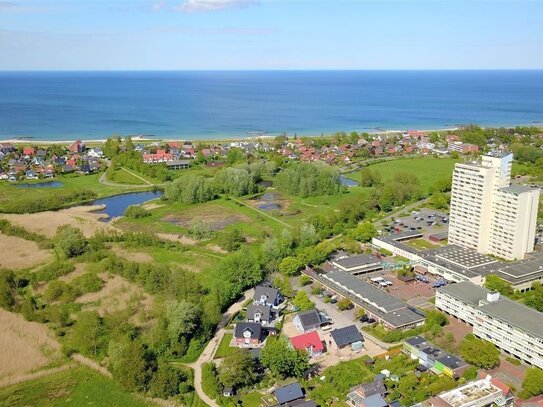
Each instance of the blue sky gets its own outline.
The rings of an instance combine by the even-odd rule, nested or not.
[[[543,69],[543,1],[493,1],[327,0],[93,0],[47,1],[0,0],[0,70],[151,70],[224,69]]]

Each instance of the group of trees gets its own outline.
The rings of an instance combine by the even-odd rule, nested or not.
[[[268,338],[265,346],[261,351],[259,356],[260,362],[264,367],[268,368],[275,377],[282,379],[289,377],[302,377],[309,367],[309,355],[305,350],[299,351],[292,348],[284,338]]]
[[[323,195],[334,195],[340,193],[343,189],[340,180],[340,175],[337,169],[321,163],[308,163],[294,162],[278,173],[275,179],[274,184],[278,189],[289,194],[303,197]]]
[[[485,277],[485,287],[493,291],[496,291],[514,300],[520,300],[526,305],[535,309],[538,311],[543,312],[543,285],[539,282],[534,282],[532,285],[532,289],[523,293],[516,292],[511,285],[511,284],[504,280],[498,276],[490,274]]]
[[[488,369],[494,368],[500,364],[500,352],[495,345],[488,341],[476,338],[473,334],[468,334],[460,343],[459,351],[463,359],[467,362],[478,367]]]

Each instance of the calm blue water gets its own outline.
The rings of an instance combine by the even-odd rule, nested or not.
[[[247,132],[264,131],[274,135],[282,132],[315,135],[343,130],[367,131],[377,128],[410,129],[441,128],[464,123],[477,123],[483,125],[509,125],[543,123],[543,71],[291,71],[267,72],[240,71],[236,72],[142,72],[0,73],[0,139],[28,136],[43,139],[104,138],[113,134],[127,135],[152,134],[162,137],[205,138],[246,136]]]
[[[346,185],[344,186],[351,187],[358,186],[358,182],[354,180],[347,178],[342,175],[340,175],[340,180],[341,184]]]
[[[19,188],[55,188],[62,187],[64,183],[57,181],[50,181],[52,182],[47,182],[29,183],[17,184],[16,187]]]
[[[131,205],[137,205],[153,199],[158,198],[164,194],[160,191],[154,191],[150,192],[140,192],[124,194],[109,197],[96,200],[91,203],[93,205],[106,205],[105,209],[96,212],[99,213],[105,213],[111,218],[121,216],[123,215],[127,207]]]

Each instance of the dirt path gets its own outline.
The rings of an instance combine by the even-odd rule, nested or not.
[[[233,314],[241,310],[246,300],[254,295],[254,289],[245,290],[243,297],[235,303],[231,305],[223,317],[214,336],[207,345],[196,362],[188,365],[190,367],[194,370],[194,387],[199,397],[208,405],[212,407],[219,407],[219,405],[204,392],[202,385],[202,365],[213,360],[213,357],[225,333],[225,328]]]
[[[100,365],[96,362],[89,358],[77,353],[75,353],[71,355],[71,356],[73,360],[93,370],[102,375],[111,379],[113,377],[111,373],[104,367]]]
[[[231,200],[235,202],[239,203],[255,211],[260,214],[269,218],[279,223],[288,228],[292,229],[292,226],[283,221],[280,220],[266,213],[265,212],[255,208],[244,202],[232,197],[230,197]]]

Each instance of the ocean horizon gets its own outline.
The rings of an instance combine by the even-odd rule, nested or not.
[[[37,141],[86,139],[104,139],[112,135],[153,136],[157,138],[206,139],[238,138],[280,134],[317,136],[342,131],[373,132],[382,130],[443,129],[468,124],[491,126],[543,125],[543,70],[464,70],[294,71],[0,71],[0,139],[26,138]]]

